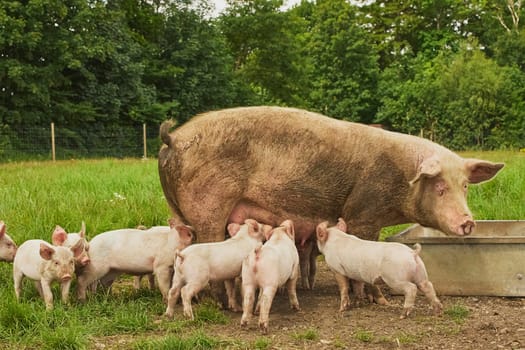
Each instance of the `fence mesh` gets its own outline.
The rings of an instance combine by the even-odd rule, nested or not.
[[[119,158],[130,157],[144,157],[144,143],[146,143],[147,157],[156,157],[161,144],[158,133],[159,125],[145,125],[146,136],[144,140],[144,126],[141,124],[129,126],[111,126],[99,125],[80,128],[67,127],[55,124],[54,129],[55,156],[57,160],[85,158],[92,158],[115,157]],[[3,124],[0,128],[0,162],[4,162],[24,160],[51,160],[53,156],[52,151],[52,126],[11,127]]]

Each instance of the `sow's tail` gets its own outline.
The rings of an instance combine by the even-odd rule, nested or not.
[[[160,137],[163,143],[167,145],[168,147],[172,145],[172,140],[170,135],[170,131],[176,124],[174,121],[170,120],[166,120],[161,124],[160,129]]]

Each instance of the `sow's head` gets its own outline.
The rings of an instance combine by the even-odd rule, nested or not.
[[[469,184],[477,184],[492,179],[505,164],[475,159],[465,159],[455,155],[435,155],[425,158],[419,163],[415,177],[409,183],[411,187],[409,203],[413,205],[414,220],[422,225],[436,228],[447,234],[463,236],[471,234],[476,224],[467,205],[467,193]]]

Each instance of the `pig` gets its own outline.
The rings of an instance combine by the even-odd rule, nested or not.
[[[468,183],[479,183],[490,179],[505,165],[476,159],[465,159],[437,144],[425,139],[360,124],[330,118],[319,114],[298,109],[266,106],[234,108],[209,112],[196,117],[170,133],[172,124],[169,120],[161,125],[160,135],[164,144],[159,151],[158,166],[160,180],[167,201],[176,219],[195,228],[197,242],[224,241],[226,225],[231,222],[242,223],[249,217],[274,227],[289,217],[295,224],[296,241],[303,242],[315,234],[317,223],[324,221],[335,223],[340,216],[352,227],[352,233],[361,238],[377,241],[381,227],[405,223],[416,223],[441,230],[446,233],[461,236],[471,234],[475,224],[466,201]]]
[[[35,285],[41,297],[43,297],[47,310],[53,310],[53,296],[50,285],[55,281],[59,281],[61,288],[61,299],[64,304],[69,303],[69,291],[71,283],[75,270],[75,260],[83,251],[83,241],[79,240],[73,247],[69,248],[51,245],[43,240],[34,239],[26,241],[20,246],[13,262],[13,274],[15,294],[18,302],[20,300],[21,284],[24,277],[28,278],[35,281]]]
[[[259,311],[259,326],[263,333],[267,333],[269,325],[269,314],[274,296],[279,287],[286,285],[290,303],[292,309],[300,310],[296,292],[296,285],[299,274],[299,256],[294,243],[294,230],[293,221],[285,220],[280,226],[272,230],[268,236],[268,240],[262,246],[261,244],[246,257],[242,265],[242,275],[243,311],[241,322],[242,327],[247,325],[253,310],[256,290],[260,289],[257,307]]]
[[[86,233],[86,229],[84,221],[82,221],[81,230],[77,233],[68,233],[61,227],[57,225],[52,235],[52,244],[56,246],[72,247],[80,240],[83,242],[84,250],[79,256],[75,258],[75,270],[77,274],[80,273],[83,268],[89,264],[90,260],[88,252],[89,250],[89,243],[85,237]]]
[[[327,264],[334,274],[340,290],[340,311],[346,310],[349,306],[348,290],[349,286],[348,279],[355,281],[368,283],[373,285],[377,283],[384,282],[395,291],[405,294],[404,307],[401,318],[407,317],[413,309],[416,296],[418,289],[423,292],[431,304],[435,314],[441,313],[443,307],[436,295],[433,285],[429,280],[425,266],[419,255],[421,247],[418,243],[413,250],[404,244],[393,242],[377,242],[360,239],[353,235],[346,234],[347,228],[346,223],[340,218],[336,226],[328,228],[328,223],[324,222],[318,225],[316,229],[317,242],[319,250],[324,256]]]
[[[211,282],[217,282],[224,281],[228,298],[228,308],[236,311],[240,310],[235,297],[235,278],[240,276],[243,260],[265,238],[265,233],[269,233],[271,226],[263,225],[252,219],[246,219],[243,225],[233,223],[227,226],[231,238],[221,242],[194,244],[181,251],[176,253],[175,269],[171,288],[169,292],[168,303],[165,315],[171,319],[174,314],[174,307],[180,295],[183,303],[183,313],[187,318],[194,319],[191,303],[193,297]]]
[[[139,290],[141,286],[141,281],[143,277],[147,277],[148,281],[148,285],[150,290],[154,290],[155,288],[155,278],[153,274],[147,274],[145,275],[134,276],[133,279],[133,286],[135,290]],[[157,232],[160,230],[170,230],[169,226],[156,226],[149,229],[146,226],[140,225],[136,228],[142,230],[144,230],[153,233]]]
[[[12,262],[13,261],[17,251],[17,246],[15,243],[6,232],[6,226],[4,222],[0,220],[0,261]]]
[[[170,220],[169,230],[161,228],[155,233],[138,229],[122,229],[104,232],[97,235],[90,241],[90,257],[91,261],[77,278],[77,296],[80,301],[86,301],[86,289],[95,282],[99,280],[104,286],[110,286],[116,277],[124,273],[132,275],[142,275],[154,273],[158,286],[164,301],[166,301],[172,275],[175,250],[182,249],[191,244],[193,236],[191,227],[183,225],[176,225],[174,221]]]
[[[425,139],[355,123],[335,119],[300,109],[266,106],[255,106],[212,111],[198,116],[171,132],[173,122],[167,121],[160,126],[160,136],[163,142],[158,158],[158,171],[164,194],[175,219],[195,228],[197,242],[211,242],[224,240],[227,223],[241,223],[249,217],[272,227],[289,218],[295,223],[295,238],[299,246],[315,235],[317,223],[328,221],[333,224],[341,216],[352,228],[352,234],[364,239],[377,240],[382,227],[405,223],[416,223],[441,230],[447,234],[464,236],[472,233],[475,223],[466,201],[468,185],[480,183],[493,178],[504,165],[483,160],[463,158],[444,147]]]

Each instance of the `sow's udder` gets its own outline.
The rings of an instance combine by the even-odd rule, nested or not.
[[[245,219],[253,219],[259,222],[275,227],[280,225],[283,220],[289,219],[293,221],[296,241],[303,241],[307,239],[315,232],[315,228],[318,223],[319,219],[314,219],[297,215],[298,214],[283,213],[280,215],[276,215],[264,208],[245,201],[242,201],[234,207],[228,219],[228,223],[234,223],[243,224]]]

